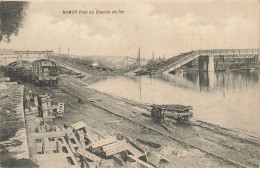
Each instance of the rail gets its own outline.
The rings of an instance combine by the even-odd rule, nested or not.
[[[201,55],[225,55],[229,54],[227,55],[233,54],[233,55],[237,54],[241,55],[239,54],[260,54],[260,49],[213,49],[209,50],[198,50],[197,52]]]
[[[164,71],[168,70],[168,69],[178,65],[179,64],[184,63],[182,62],[188,61],[193,58],[195,58],[193,57],[199,54],[197,51],[195,51],[187,55],[185,55],[179,58],[179,60],[175,61],[172,63],[164,65],[161,69],[157,70],[156,73],[160,72],[164,72]]]
[[[182,144],[192,148],[197,149],[206,154],[214,157],[219,159],[220,160],[231,164],[235,166],[245,168],[250,167],[248,166],[243,164],[236,161],[232,160],[220,155],[214,153],[201,148],[193,144],[191,144],[183,140],[177,138],[172,135],[166,133],[162,131],[156,129],[143,123],[132,119],[121,114],[117,113],[95,103],[88,100],[83,97],[82,97],[64,89],[60,89],[63,91],[86,102],[103,110],[118,117],[125,119],[133,123],[141,126],[154,132],[155,132]],[[83,113],[85,113],[85,112],[79,109],[69,102],[65,100],[61,97],[55,93],[55,92],[48,88],[48,92],[49,91],[55,94],[57,97],[58,98],[71,106],[77,110]]]

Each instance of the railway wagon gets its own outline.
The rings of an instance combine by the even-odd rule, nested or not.
[[[17,81],[26,82],[31,80],[32,72],[32,66],[31,62],[25,61],[16,62],[18,61],[11,63],[5,67],[5,72],[6,76],[10,77],[10,80],[13,81]]]
[[[191,106],[177,105],[152,105],[151,115],[153,120],[160,123],[164,121],[165,117],[175,120],[178,122],[188,121],[192,116],[193,118],[193,113],[189,110],[192,110],[192,108]]]
[[[58,67],[55,62],[49,60],[43,59],[39,59],[41,60],[37,60],[32,63],[32,79],[35,85],[42,86],[56,86],[58,85],[59,75],[59,71]]]

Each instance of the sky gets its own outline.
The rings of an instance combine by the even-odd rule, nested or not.
[[[62,2],[31,2],[27,12],[27,16],[22,27],[17,36],[11,36],[11,43],[0,42],[0,48],[20,50],[52,50],[57,53],[61,46],[61,53],[67,53],[70,48],[70,54],[77,55],[126,56],[137,57],[138,47],[141,47],[141,58],[152,58],[152,52],[154,51],[155,57],[164,56],[168,58],[191,50],[208,49],[245,48],[259,48],[260,26],[260,2],[256,0],[232,1],[207,1],[203,1],[186,1],[182,2],[178,1],[167,2],[163,1],[147,2],[73,2],[66,1]],[[111,14],[96,14],[97,10],[103,11],[107,10],[112,11],[124,11],[123,13]],[[77,10],[77,14],[61,14],[67,10]],[[86,11],[94,11],[94,14],[79,14],[79,10]]]

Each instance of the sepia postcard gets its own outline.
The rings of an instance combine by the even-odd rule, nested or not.
[[[260,0],[195,0],[107,1],[73,0],[40,1],[0,1],[0,168],[7,168],[259,168],[260,158],[260,44]]]

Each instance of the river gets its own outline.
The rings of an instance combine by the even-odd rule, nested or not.
[[[177,104],[190,105],[193,107],[194,117],[198,119],[219,125],[225,127],[235,129],[252,133],[259,136],[260,124],[260,84],[259,77],[260,71],[237,70],[238,71],[212,72],[206,72],[192,71],[186,72],[180,71],[175,74],[164,74],[157,76],[149,77],[151,76],[113,77],[109,77],[100,81],[92,83],[90,87],[109,94],[144,103],[153,104]]]

